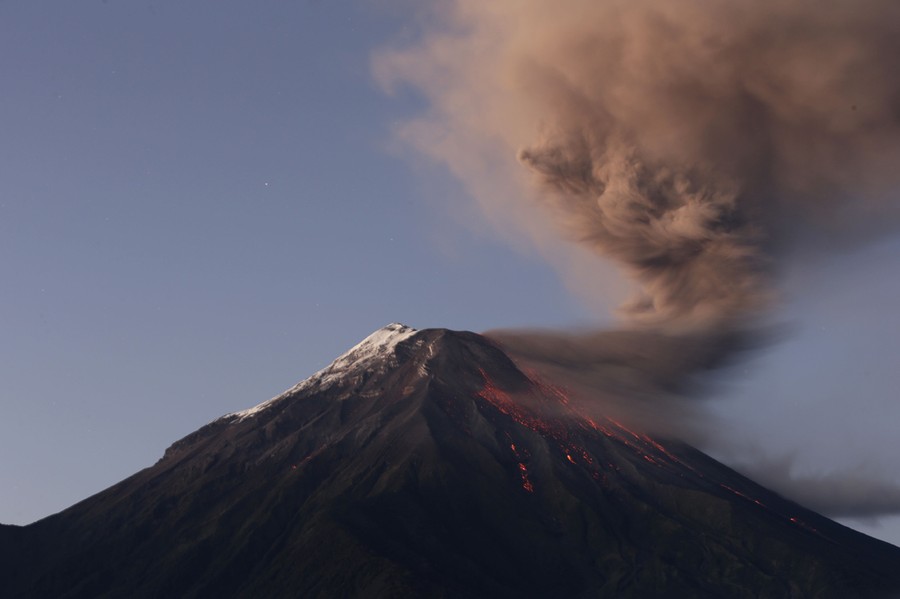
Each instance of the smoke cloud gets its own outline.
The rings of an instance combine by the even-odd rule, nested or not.
[[[801,248],[804,254],[858,244],[900,228],[900,68],[900,3],[893,0],[447,0],[425,15],[425,34],[409,47],[383,52],[374,61],[376,75],[388,90],[406,86],[425,97],[426,114],[398,130],[407,143],[443,164],[466,185],[487,218],[502,229],[524,230],[539,242],[549,233],[560,233],[621,266],[639,293],[621,309],[629,328],[611,333],[497,332],[490,333],[514,359],[590,398],[603,398],[599,409],[622,409],[652,430],[660,427],[692,442],[701,439],[706,419],[697,404],[696,374],[723,366],[738,348],[759,347],[758,323],[776,301],[775,284],[784,256]],[[886,500],[892,509],[899,503],[893,490]],[[793,489],[821,488],[805,480]],[[598,271],[576,273],[583,279],[598,277]],[[871,489],[871,485],[851,484],[846,489]]]
[[[900,6],[892,0],[762,0],[732,2],[717,0],[563,0],[458,0],[440,5],[438,22],[414,48],[382,54],[375,69],[388,87],[405,81],[427,97],[431,111],[402,132],[419,148],[440,159],[465,181],[490,216],[499,221],[517,221],[533,232],[543,228],[542,218],[521,205],[530,197],[547,206],[572,238],[622,265],[641,288],[640,296],[623,308],[630,320],[680,330],[734,324],[759,312],[773,301],[772,282],[781,253],[814,238],[853,242],[896,227],[900,211],[891,197],[900,179],[900,73]],[[497,155],[519,158],[519,173]],[[498,190],[497,178],[506,179],[506,194]]]

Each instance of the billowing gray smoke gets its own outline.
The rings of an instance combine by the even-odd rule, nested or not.
[[[450,168],[496,225],[522,228],[540,240],[548,228],[561,228],[580,243],[620,264],[639,287],[639,296],[622,310],[633,328],[613,335],[509,332],[493,334],[513,355],[546,373],[583,387],[586,395],[609,394],[611,383],[653,402],[657,422],[683,412],[684,383],[697,371],[717,366],[731,350],[746,344],[734,341],[772,304],[779,262],[788,251],[850,244],[898,229],[900,171],[900,2],[889,0],[449,0],[426,16],[426,34],[411,47],[383,53],[375,61],[376,73],[388,87],[407,83],[427,98],[429,113],[400,130],[403,137]],[[635,346],[653,358],[623,360]]]

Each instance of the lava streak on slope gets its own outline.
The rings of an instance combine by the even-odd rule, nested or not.
[[[532,391],[513,396],[495,383],[484,369],[480,369],[483,385],[476,395],[502,414],[544,438],[551,449],[557,451],[571,466],[584,468],[596,482],[607,482],[605,470],[609,472],[620,472],[620,467],[613,458],[588,451],[589,439],[597,439],[596,434],[626,449],[629,454],[655,467],[660,468],[679,478],[705,479],[703,473],[678,457],[657,440],[631,429],[622,423],[608,416],[592,417],[583,412],[564,390],[543,380],[533,372],[526,373]],[[527,449],[513,442],[506,432],[507,441],[515,457],[523,487],[530,492],[534,492],[534,483],[530,477],[527,464],[530,454]],[[768,511],[774,511],[769,506],[741,491],[720,483],[719,487]],[[795,524],[803,524],[794,520]]]
[[[549,447],[573,466],[585,469],[594,480],[600,482],[606,481],[606,476],[598,466],[599,461],[588,450],[584,443],[583,435],[597,430],[595,426],[587,426],[583,417],[571,406],[568,396],[560,389],[547,384],[534,377],[529,377],[531,392],[514,397],[494,383],[487,373],[482,369],[480,373],[484,384],[476,395],[501,414],[506,416],[516,423],[536,433],[546,440]],[[534,492],[534,484],[529,475],[527,463],[530,453],[527,449],[514,443],[508,433],[504,433],[516,460],[523,487],[528,492]],[[609,470],[619,470],[616,465],[608,463]]]
[[[518,448],[514,443],[510,442],[510,448],[518,462],[518,467],[522,482],[522,488],[526,491],[530,493],[534,491],[534,487],[528,475],[528,469],[525,462],[530,456],[527,450]]]
[[[637,432],[611,417],[594,418],[581,411],[564,390],[541,379],[533,372],[526,373],[532,392],[513,396],[494,383],[485,371],[480,369],[483,385],[476,395],[520,425],[538,434],[571,465],[585,469],[595,481],[605,485],[608,481],[606,473],[599,468],[614,473],[621,473],[620,467],[614,458],[591,453],[586,447],[598,432],[604,438],[625,448],[635,457],[680,478],[706,479],[703,473],[687,462],[678,457],[661,443],[646,435]],[[740,490],[721,482],[707,481],[711,484],[809,532],[822,537],[821,533],[784,509],[780,510],[751,496],[748,489]],[[524,490],[534,492],[535,486],[529,474],[527,463],[532,454],[524,446],[514,444],[508,432],[504,434],[515,457]]]
[[[574,465],[594,466],[595,460],[583,443],[583,435],[599,432],[608,438],[628,448],[642,459],[650,463],[659,465],[661,457],[674,464],[685,466],[659,443],[645,436],[632,431],[613,419],[606,417],[602,423],[582,413],[571,401],[565,391],[538,378],[533,373],[529,373],[532,392],[526,396],[514,398],[494,383],[485,371],[480,369],[483,385],[477,395],[503,414],[555,444],[567,461]]]
[[[483,382],[483,388],[476,394],[486,401],[503,414],[508,416],[521,425],[543,435],[552,435],[553,429],[550,423],[538,417],[517,402],[505,391],[498,387],[494,383],[483,369],[479,369]]]

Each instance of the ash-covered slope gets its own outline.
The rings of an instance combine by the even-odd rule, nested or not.
[[[690,447],[647,438],[611,420],[590,419],[576,413],[563,392],[525,375],[495,345],[475,334],[389,325],[289,392],[252,409],[223,417],[172,445],[157,464],[61,513],[26,527],[0,527],[0,573],[5,597],[870,597],[900,590],[900,549],[861,535],[775,495]]]

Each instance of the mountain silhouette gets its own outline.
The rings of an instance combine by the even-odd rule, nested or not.
[[[886,597],[900,590],[900,549],[842,526],[773,493],[686,444],[649,437],[611,419],[582,416],[563,391],[525,373],[493,342],[477,334],[437,329],[417,331],[396,323],[376,332],[321,371],[281,395],[254,408],[222,417],[173,444],[156,464],[63,511],[27,526],[0,526],[0,596],[14,598],[179,597],[543,597],[814,597],[819,598]]]

